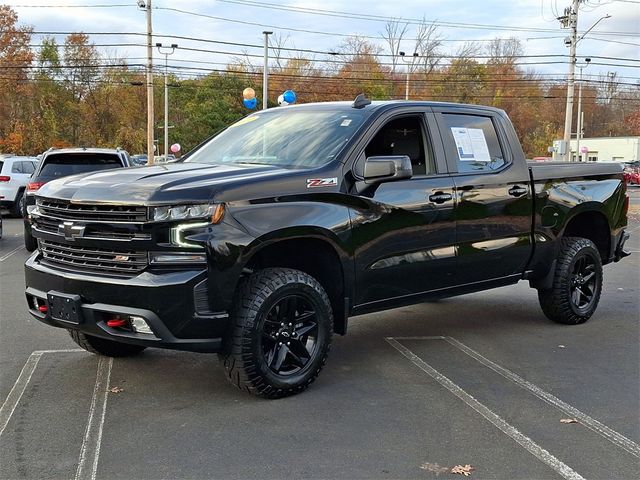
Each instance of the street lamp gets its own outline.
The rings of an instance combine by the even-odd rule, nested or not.
[[[407,64],[407,68],[405,86],[405,100],[409,100],[409,83],[410,73],[413,66],[419,55],[417,52],[413,52],[412,58],[410,62],[405,60],[405,52],[399,51],[399,55],[403,62]]]
[[[164,88],[164,149],[165,161],[169,160],[168,159],[168,92],[168,56],[174,53],[176,48],[178,48],[178,44],[172,44],[166,47],[161,43],[156,43],[159,53],[165,56]],[[171,50],[163,50],[163,48]]]
[[[583,86],[582,77],[583,69],[587,67],[591,61],[591,58],[585,58],[585,64],[577,64],[576,62],[576,67],[580,69],[579,82],[578,110],[577,114],[578,116],[577,121],[576,144],[576,157],[577,161],[582,161],[582,156],[580,150],[580,142],[582,134],[584,118],[583,119],[582,104],[582,90]]]

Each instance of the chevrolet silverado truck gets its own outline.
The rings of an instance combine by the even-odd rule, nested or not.
[[[241,389],[271,399],[304,391],[314,380],[326,362],[333,334],[346,334],[348,317],[528,281],[536,290],[545,316],[561,324],[582,324],[595,313],[604,283],[602,266],[624,258],[629,200],[619,164],[527,163],[511,122],[503,111],[488,107],[445,103],[396,101],[372,102],[360,95],[355,101],[279,107],[248,115],[176,163],[92,173],[51,181],[38,190],[30,221],[39,248],[26,262],[26,299],[30,313],[43,323],[68,330],[73,340],[86,351],[109,356],[134,356],[149,346],[219,354],[231,382]]]

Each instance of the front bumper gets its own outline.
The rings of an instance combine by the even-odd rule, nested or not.
[[[220,351],[223,336],[227,326],[228,316],[227,312],[211,312],[206,308],[208,295],[207,270],[155,272],[146,271],[135,277],[126,279],[93,276],[54,269],[39,263],[37,251],[26,261],[25,268],[26,294],[29,311],[36,319],[51,326],[74,329],[93,336],[126,343],[154,347],[203,352],[215,352]],[[49,307],[46,314],[39,311],[38,306],[49,306],[47,297],[50,292],[77,295],[80,309],[79,323],[70,323],[52,318]],[[107,326],[106,321],[115,316],[141,316],[151,328],[153,335],[137,333]]]

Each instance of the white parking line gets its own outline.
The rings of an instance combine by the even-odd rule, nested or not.
[[[489,421],[500,430],[519,444],[537,458],[546,464],[567,480],[585,480],[582,476],[518,430],[473,397],[456,384],[429,365],[407,348],[401,344],[394,337],[390,337],[385,340],[419,368]]]
[[[29,383],[42,355],[46,353],[73,352],[81,352],[84,350],[78,349],[67,349],[65,350],[41,350],[32,352],[23,367],[9,394],[0,408],[0,437],[4,431]]]
[[[99,357],[96,381],[94,388],[88,419],[79,459],[75,480],[80,480],[89,479],[94,480],[96,476],[106,411],[109,384],[112,366],[113,362],[113,358]]]
[[[19,251],[25,248],[23,247],[25,246],[20,245],[13,250],[4,255],[0,257],[0,262],[7,260],[10,257]]]
[[[550,393],[543,390],[536,385],[524,379],[513,372],[493,362],[459,341],[451,337],[441,336],[429,337],[392,337],[397,340],[443,340],[449,343],[480,363],[538,397],[547,403],[557,408],[570,417],[579,420],[579,422],[617,446],[625,450],[640,459],[640,446],[636,443],[572,406],[559,399]]]

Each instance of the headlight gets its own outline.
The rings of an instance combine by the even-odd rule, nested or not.
[[[170,240],[172,244],[180,247],[199,248],[203,248],[202,246],[196,243],[192,243],[187,240],[186,237],[189,233],[196,234],[210,225],[208,222],[201,222],[199,223],[191,223],[178,225],[172,228],[170,232]]]
[[[167,221],[191,219],[201,219],[210,217],[212,224],[220,223],[224,215],[224,204],[206,204],[182,205],[153,207],[151,214],[152,221]]]

